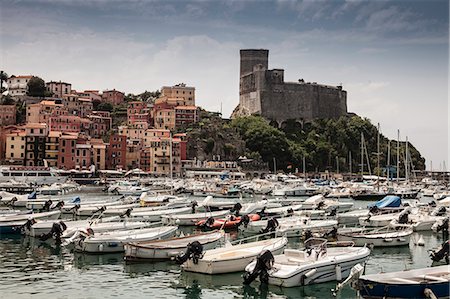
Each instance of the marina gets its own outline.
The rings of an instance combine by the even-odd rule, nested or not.
[[[370,206],[396,210],[382,215],[396,215],[390,221],[410,207],[407,200],[395,199],[393,194],[377,202],[355,200],[349,196],[336,198],[311,196],[281,198],[270,194],[234,198],[205,198],[182,193],[166,196],[167,200],[160,200],[164,195],[123,196],[106,192],[103,186],[79,186],[68,193],[53,196],[39,195],[33,200],[23,195],[23,200],[35,201],[44,196],[54,202],[75,203],[85,211],[82,215],[77,211],[61,214],[54,203],[52,212],[35,212],[37,217],[21,235],[11,228],[0,237],[1,293],[23,299],[31,295],[38,298],[73,296],[87,297],[131,295],[142,296],[151,289],[156,298],[174,298],[180,296],[191,298],[213,297],[222,298],[238,297],[285,298],[364,298],[348,284],[334,292],[338,282],[345,280],[357,263],[364,267],[366,276],[399,271],[445,265],[445,253],[438,263],[430,258],[430,250],[438,252],[444,240],[441,232],[434,232],[429,224],[425,230],[413,231],[412,226],[399,227],[360,226],[356,219],[365,219],[376,211]],[[252,282],[244,283],[245,271],[251,273],[260,255],[268,249],[274,257],[276,272],[270,272],[268,284],[261,284],[259,276]],[[6,219],[24,219],[22,223],[11,221],[15,225],[25,227],[34,214],[23,214],[28,204],[0,217]],[[415,201],[415,209],[436,210],[427,207],[431,204],[440,206],[440,202],[419,193]],[[309,257],[309,243],[318,237],[323,237],[315,258]],[[436,226],[443,225],[442,218],[449,217],[449,211],[443,207],[435,220]],[[323,183],[314,187],[322,194],[328,194],[328,185]],[[347,218],[339,224],[340,214],[349,215],[356,217],[350,225]],[[219,224],[206,227],[197,223],[213,219]],[[229,181],[236,187],[248,185],[252,181]],[[46,214],[59,216],[59,220],[38,219]],[[177,179],[188,187],[191,181]],[[203,181],[213,189],[214,181]],[[359,190],[357,182],[349,190]],[[215,207],[215,212],[207,212],[211,205]],[[267,180],[265,186],[278,184]],[[208,231],[226,227],[226,231]],[[197,239],[201,245],[200,252],[196,246]],[[80,283],[89,288],[79,288]],[[129,184],[134,188],[140,183]],[[339,212],[339,206],[347,207]],[[330,262],[341,260],[337,265]],[[319,269],[330,271],[321,273]],[[350,186],[349,182],[340,185]]]

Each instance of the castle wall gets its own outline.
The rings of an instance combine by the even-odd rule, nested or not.
[[[300,83],[284,82],[284,69],[278,69],[268,70],[268,50],[241,50],[240,102],[239,106],[238,115],[259,114],[271,120],[276,120],[279,124],[289,119],[294,119],[304,121],[308,121],[318,118],[336,118],[347,114],[346,93],[341,87],[330,86],[313,83],[298,82]]]

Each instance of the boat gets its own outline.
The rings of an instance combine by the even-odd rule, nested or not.
[[[217,244],[224,236],[224,231],[213,231],[211,232],[194,234],[192,235],[172,238],[163,240],[159,240],[140,242],[131,242],[124,245],[125,253],[125,260],[130,261],[144,259],[170,259],[175,257],[181,253],[183,253],[187,246],[188,246],[194,242],[198,242],[206,250],[215,248]]]
[[[287,238],[283,237],[274,238],[258,241],[260,235],[249,238],[241,239],[232,243],[225,247],[208,250],[202,252],[195,257],[187,259],[181,266],[184,271],[208,274],[220,274],[244,271],[246,265],[252,261],[256,257],[264,250],[269,250],[275,253],[281,253],[284,249],[288,242]],[[246,242],[253,239],[257,240],[253,242]]]
[[[450,266],[445,265],[435,267],[385,273],[363,275],[359,277],[357,284],[357,288],[360,294],[364,298],[371,298],[375,299],[390,298],[449,298],[450,294]]]
[[[344,212],[348,211],[353,207],[353,203],[351,202],[340,202],[337,200],[326,198],[321,194],[319,194],[306,199],[302,204],[302,209],[307,210],[313,209],[324,210],[328,212],[330,212],[335,209],[339,212]]]
[[[354,200],[363,200],[378,201],[382,199],[388,195],[384,192],[379,192],[372,190],[366,189],[362,189],[364,190],[359,190],[352,193],[351,196]]]
[[[314,284],[331,281],[339,281],[346,278],[350,273],[353,266],[359,263],[364,263],[368,258],[370,254],[370,249],[366,247],[354,247],[354,243],[340,242],[333,243],[333,247],[328,246],[327,240],[318,238],[310,238],[305,243],[305,249],[301,250],[291,249],[286,249],[283,254],[277,255],[271,252],[263,254],[246,266],[244,277],[244,283],[248,284],[258,276],[265,282],[269,284],[287,288]]]
[[[124,251],[124,246],[126,243],[133,242],[147,241],[166,238],[172,236],[176,231],[179,228],[175,226],[164,226],[160,227],[144,228],[140,229],[119,231],[107,232],[98,234],[94,232],[86,236],[85,234],[80,235],[74,243],[75,245],[75,250],[90,253],[99,253],[122,252]]]
[[[29,223],[31,226],[32,220],[45,219],[58,219],[62,211],[56,210],[54,211],[45,212],[37,213],[26,214],[12,215],[0,216],[0,233],[12,233],[17,234],[21,233],[21,227]]]
[[[430,213],[420,210],[416,210],[415,213],[410,212],[406,214],[403,218],[395,218],[390,222],[390,226],[392,227],[407,226],[411,227],[415,231],[431,231],[434,224],[442,222],[446,218],[447,212],[445,207],[441,206],[436,208]]]
[[[258,214],[248,214],[250,215],[239,216],[229,215],[225,218],[215,219],[211,217],[207,219],[199,221],[195,225],[202,228],[211,229],[218,229],[225,228],[230,229],[239,227],[241,224],[245,226],[252,221],[259,221],[262,217]]]
[[[337,220],[330,219],[318,220],[312,220],[308,218],[303,217],[302,219],[296,219],[293,221],[287,221],[284,223],[280,224],[276,230],[278,233],[286,235],[288,237],[295,237],[302,236],[306,231],[317,232],[325,232],[328,230],[335,228],[338,224]]]
[[[350,241],[354,242],[358,246],[363,246],[366,244],[370,244],[376,247],[381,247],[404,246],[409,245],[411,234],[412,236],[413,230],[409,227],[401,227],[393,228],[388,226],[386,227],[372,229],[362,228],[340,228],[337,232],[337,236],[339,241]]]
[[[229,214],[231,212],[226,210],[221,210],[223,211],[206,212],[187,214],[162,215],[161,219],[163,223],[168,224],[184,226],[195,225],[199,222],[203,220],[205,220],[211,217],[215,218],[216,217],[223,217]]]
[[[161,210],[139,211],[137,212],[133,211],[130,213],[130,217],[135,220],[139,220],[152,222],[156,222],[161,221],[162,216],[165,215],[185,214],[192,211],[192,207],[184,207],[180,208],[166,209]]]
[[[12,179],[17,182],[22,183],[33,183],[34,185],[38,185],[58,183],[62,183],[66,181],[68,177],[61,176],[57,169],[41,166],[0,166],[0,182],[5,182]]]

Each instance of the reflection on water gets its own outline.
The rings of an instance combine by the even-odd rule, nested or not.
[[[123,260],[123,254],[85,254],[74,252],[72,248],[61,247],[48,242],[42,242],[36,239],[14,235],[1,235],[0,243],[0,298],[35,298],[108,298],[112,297],[141,298],[241,298],[340,298],[356,298],[356,292],[346,286],[336,297],[332,296],[331,289],[335,288],[335,283],[327,283],[305,287],[283,288],[272,286],[261,286],[257,281],[246,287],[242,283],[242,273],[236,273],[220,275],[211,275],[183,272],[178,265],[170,261],[127,263]],[[441,236],[428,232],[419,234],[424,238],[425,246],[415,246],[412,241],[410,246],[374,249],[366,267],[366,272],[371,273],[395,271],[406,269],[426,267],[431,265],[427,250],[437,247],[443,242]],[[299,238],[291,238],[288,245],[289,248],[300,248],[303,244]],[[194,232],[192,228],[182,228],[185,234]],[[236,232],[230,235],[231,240],[241,237]],[[415,233],[412,240],[420,235]],[[362,206],[368,203],[358,204]]]

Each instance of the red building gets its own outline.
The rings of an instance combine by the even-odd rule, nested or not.
[[[74,169],[76,164],[75,161],[76,145],[78,137],[78,133],[63,133],[59,139],[59,144],[58,167],[62,169]]]
[[[139,101],[135,101],[133,102],[129,102],[127,110],[127,115],[128,125],[133,125],[137,123],[141,123],[143,122],[150,123],[151,117],[150,109],[148,108],[147,103]]]
[[[118,105],[124,102],[124,93],[114,89],[112,90],[103,91],[102,97],[102,101],[105,102],[111,103],[113,105]]]
[[[178,127],[184,124],[194,123],[198,121],[198,115],[197,111],[198,111],[196,106],[178,106],[176,107],[175,108],[175,126]]]
[[[172,137],[179,139],[180,149],[180,160],[187,160],[187,134],[185,133],[177,133],[179,134],[174,134],[174,136]]]
[[[0,105],[0,126],[12,125],[16,124],[16,106],[14,105]]]
[[[126,160],[127,142],[127,138],[125,135],[111,134],[109,141],[109,146],[107,146],[107,154],[106,169],[126,169]]]

